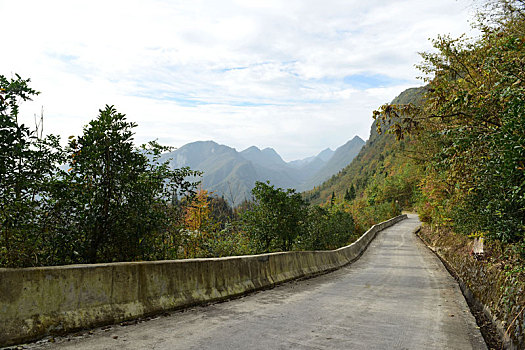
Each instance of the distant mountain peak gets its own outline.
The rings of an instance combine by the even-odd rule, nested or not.
[[[299,189],[308,190],[322,183],[348,165],[359,152],[365,142],[360,137],[356,136],[334,151],[328,148],[323,151],[316,157],[322,159],[325,157],[326,165],[322,168],[308,181]]]
[[[356,136],[347,142],[343,145],[338,148],[335,152],[336,152],[340,149],[342,149],[351,146],[353,147],[355,145],[364,145],[365,143],[365,141],[360,138],[360,137],[356,135]]]
[[[260,149],[256,146],[251,146],[242,151],[239,153],[250,152],[260,152]]]
[[[212,140],[207,140],[203,141],[196,141],[186,144],[187,145],[200,145],[198,144],[205,145],[219,145],[218,143]]]
[[[284,160],[282,158],[273,148],[267,147],[261,151],[262,153],[274,158],[276,160],[280,162],[284,162]]]
[[[326,162],[330,160],[330,159],[333,155],[335,152],[330,148],[326,148],[317,155],[317,158],[319,158]]]
[[[268,147],[261,150],[257,146],[252,146],[239,153],[246,159],[255,163],[262,164],[266,166],[282,166],[286,164],[279,154],[272,148]]]
[[[261,149],[256,146],[249,147],[240,152],[233,148],[210,140],[189,143],[173,151],[162,155],[161,161],[169,160],[172,167],[177,168],[189,165],[192,169],[203,171],[202,180],[202,185],[204,189],[214,192],[218,195],[224,195],[235,205],[239,204],[242,200],[251,196],[250,192],[256,181],[269,181],[278,187],[302,190],[310,189],[319,184],[326,178],[333,175],[349,162],[353,154],[363,141],[359,137],[355,137],[335,151],[327,147],[316,156],[290,162],[285,162],[274,148],[268,147]]]
[[[269,147],[265,148],[261,151],[267,153],[277,154],[277,153],[273,148]]]

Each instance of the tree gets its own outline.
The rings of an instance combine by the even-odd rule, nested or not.
[[[337,208],[330,211],[327,225],[328,229],[325,235],[325,245],[322,249],[336,249],[341,247],[347,245],[352,237],[356,234],[354,221],[352,215],[349,213]]]
[[[346,190],[345,194],[344,199],[349,202],[356,198],[356,191],[354,185],[352,184],[349,189]]]
[[[441,37],[434,41],[437,53],[424,53],[420,69],[429,76],[425,79],[428,84],[425,105],[420,108],[413,105],[385,105],[374,113],[379,129],[387,127],[400,139],[409,134],[418,137],[419,152],[426,153],[429,160],[423,191],[425,217],[435,223],[451,225],[458,231],[466,234],[482,233],[505,242],[519,242],[525,239],[525,119],[525,70],[523,64],[525,53],[525,2],[517,0],[491,1],[490,12],[481,13],[477,26],[483,34],[477,39]]]
[[[170,169],[167,163],[157,164],[158,155],[165,149],[155,142],[151,142],[140,150],[133,145],[133,129],[137,124],[127,121],[124,114],[118,113],[113,106],[105,106],[97,118],[84,127],[83,134],[79,138],[70,137],[68,152],[70,169],[64,179],[64,195],[61,199],[60,213],[67,212],[68,216],[64,221],[68,234],[75,237],[72,241],[72,254],[79,256],[69,258],[83,262],[118,261],[145,259],[153,253],[152,246],[157,236],[163,234],[170,222],[169,206],[173,198],[194,190],[195,184],[185,181],[185,177],[199,174],[186,168],[180,169]]]
[[[204,231],[211,230],[213,225],[213,219],[211,215],[212,211],[211,204],[208,195],[208,191],[200,189],[196,195],[191,199],[186,207],[185,220],[185,225],[187,229],[194,231]]]
[[[329,209],[316,206],[311,206],[308,211],[308,215],[306,220],[305,229],[302,236],[298,238],[297,248],[304,250],[323,250],[336,249],[347,244],[355,233],[355,227],[352,215],[338,208],[332,207]]]
[[[253,208],[247,211],[243,215],[243,220],[245,228],[253,243],[255,252],[260,253],[278,250],[287,251],[291,249],[296,238],[301,235],[303,229],[306,216],[306,204],[300,194],[296,193],[293,189],[284,190],[281,188],[276,188],[268,183],[256,182],[254,189],[252,191],[255,201]]]
[[[233,209],[225,199],[224,196],[219,197],[215,195],[208,198],[211,208],[211,214],[213,218],[214,222],[218,223],[223,229],[226,224],[233,220]]]
[[[39,130],[32,130],[18,121],[19,109],[19,101],[31,100],[38,92],[29,87],[30,79],[23,79],[17,74],[14,79],[8,79],[0,74],[0,266],[29,266],[37,264],[42,257],[39,251],[41,243],[45,242],[46,208],[49,204],[51,186],[57,177],[57,163],[61,161],[63,153],[61,151],[58,138],[52,135],[43,138],[39,136]]]

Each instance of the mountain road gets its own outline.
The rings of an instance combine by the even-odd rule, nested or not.
[[[336,271],[310,279],[290,282],[268,290],[257,292],[235,300],[168,313],[143,322],[134,322],[95,329],[89,332],[39,342],[27,346],[37,349],[223,349],[487,349],[486,345],[456,281],[450,275],[439,260],[414,234],[420,223],[414,214],[407,219],[379,233],[359,260]]]

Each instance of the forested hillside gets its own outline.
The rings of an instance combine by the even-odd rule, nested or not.
[[[353,188],[357,197],[362,197],[368,186],[375,186],[386,181],[392,187],[399,184],[390,183],[396,179],[391,177],[399,176],[400,168],[411,163],[406,141],[396,143],[394,135],[388,133],[378,134],[375,121],[371,126],[370,136],[366,143],[351,163],[322,184],[304,194],[306,200],[314,204],[321,204],[330,201],[334,193],[336,198],[343,199],[347,193]],[[421,104],[425,87],[406,89],[390,103],[395,104],[407,104],[411,103],[417,105]],[[390,190],[398,192],[395,199],[401,200],[404,207],[410,206],[415,183],[401,184],[403,188],[391,188]]]
[[[418,66],[425,76],[426,87],[406,90],[390,103],[380,107],[373,115],[375,119],[369,140],[351,164],[320,186],[304,194],[305,198],[312,203],[345,202],[351,207],[372,210],[387,203],[407,209],[417,209],[423,220],[436,225],[449,227],[462,234],[480,236],[519,246],[522,258],[525,254],[525,82],[525,18],[523,1],[495,1],[488,3],[487,9],[478,15],[477,29],[482,33],[478,38],[453,38],[442,36],[434,40],[435,53],[422,53],[423,62]]]

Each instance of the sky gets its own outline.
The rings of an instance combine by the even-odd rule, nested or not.
[[[287,161],[313,156],[328,147],[334,149],[357,135],[366,140],[369,136],[373,110],[390,101],[406,88],[422,85],[416,65],[421,62],[418,52],[432,51],[431,39],[440,34],[460,35],[472,33],[470,23],[476,11],[472,0],[224,0],[124,0],[54,1],[0,0],[0,15],[2,27],[0,74],[11,77],[16,73],[31,80],[31,86],[42,93],[31,101],[23,103],[21,111],[25,122],[34,126],[34,116],[44,113],[44,132],[61,135],[63,139],[82,133],[82,129],[106,104],[113,105],[130,120],[137,123],[135,140],[138,145],[157,138],[161,144],[178,147],[193,141],[210,140],[242,150],[254,145],[260,148],[272,147]]]

